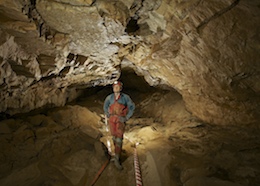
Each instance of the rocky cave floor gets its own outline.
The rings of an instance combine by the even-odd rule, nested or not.
[[[129,90],[129,94],[136,104],[136,110],[134,115],[127,123],[122,156],[122,164],[124,169],[119,172],[112,163],[109,164],[96,182],[95,186],[129,186],[135,185],[134,152],[134,145],[138,143],[137,150],[142,176],[143,185],[148,186],[237,186],[255,186],[260,185],[260,134],[258,125],[246,126],[218,126],[203,122],[191,115],[185,108],[184,103],[180,95],[174,91],[158,90],[149,92],[138,92]],[[28,113],[0,121],[0,141],[1,145],[0,162],[0,185],[7,186],[21,185],[32,186],[38,185],[49,186],[76,186],[91,185],[98,171],[107,160],[106,151],[113,151],[113,147],[108,144],[112,143],[110,134],[106,129],[102,107],[106,95],[111,92],[111,88],[99,91],[92,95],[80,99],[61,108],[53,108],[46,111]]]

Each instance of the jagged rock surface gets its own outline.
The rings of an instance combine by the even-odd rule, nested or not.
[[[111,2],[104,0],[75,0],[71,1],[65,0],[5,0],[0,2],[0,84],[1,88],[0,97],[1,102],[0,111],[11,115],[50,105],[62,106],[80,95],[81,89],[98,85],[103,86],[111,83],[120,76],[121,68],[128,67],[134,69],[137,74],[144,77],[150,86],[165,85],[175,88],[182,96],[188,110],[198,117],[207,122],[218,124],[246,124],[256,122],[259,116],[259,100],[260,84],[259,61],[260,21],[259,0],[233,0],[209,1],[199,0],[186,1],[178,0],[146,0],[142,1],[130,0],[120,0]]]

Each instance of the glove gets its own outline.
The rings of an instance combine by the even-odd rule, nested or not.
[[[125,123],[127,120],[127,118],[125,117],[120,117],[119,120],[121,123]]]

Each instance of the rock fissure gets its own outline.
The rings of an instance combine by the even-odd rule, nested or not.
[[[203,28],[204,27],[211,21],[216,19],[224,14],[229,11],[233,9],[240,1],[241,0],[233,0],[235,1],[230,4],[232,5],[227,6],[229,7],[224,8],[221,10],[215,13],[215,14],[201,22],[197,27],[196,30],[197,28],[198,33],[201,33],[201,31]]]

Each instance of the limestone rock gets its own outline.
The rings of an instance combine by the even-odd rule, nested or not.
[[[259,120],[259,93],[260,89],[259,62],[259,22],[259,4],[257,0],[248,1],[242,0],[210,1],[210,2],[194,0],[188,1],[145,0],[141,2],[132,0],[125,1],[89,0],[74,0],[8,1],[4,0],[0,4],[1,11],[0,26],[0,99],[1,103],[0,111],[11,115],[45,107],[62,106],[81,95],[80,89],[91,87],[108,85],[120,77],[122,68],[130,68],[144,78],[150,86],[166,86],[176,89],[182,96],[188,110],[201,119],[210,123],[226,125],[226,124],[243,125],[255,123]]]

